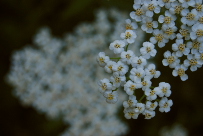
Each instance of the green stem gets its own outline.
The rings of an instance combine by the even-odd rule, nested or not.
[[[126,52],[128,49],[129,44],[128,43],[125,49]]]
[[[150,89],[154,89],[156,87],[151,86]]]
[[[118,58],[109,58],[112,59],[122,59],[120,57]]]
[[[142,99],[146,97],[146,95],[143,95],[138,102],[140,103],[142,100]]]
[[[129,80],[131,79],[128,77],[126,77],[127,82]]]

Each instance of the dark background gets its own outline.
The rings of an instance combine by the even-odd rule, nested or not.
[[[0,72],[1,81],[0,84],[0,136],[34,136],[38,135],[43,136],[56,136],[63,132],[66,127],[60,119],[56,120],[48,120],[44,114],[39,114],[36,110],[31,107],[22,106],[19,100],[12,95],[12,87],[5,82],[5,77],[9,72],[11,60],[10,59],[13,51],[22,49],[26,44],[32,44],[32,39],[40,27],[47,26],[51,28],[53,35],[60,37],[67,32],[72,32],[75,26],[82,22],[90,22],[94,20],[94,11],[100,8],[109,8],[114,7],[128,12],[132,11],[133,0],[127,0],[125,1],[119,0],[46,0],[1,0],[0,4],[0,63],[1,61]],[[157,56],[158,68],[162,73],[161,77],[155,83],[155,87],[161,81],[169,82],[172,87],[172,96],[170,97],[174,103],[170,112],[166,114],[164,113],[156,112],[156,116],[150,120],[144,120],[142,115],[138,120],[127,120],[123,118],[123,113],[121,108],[119,115],[123,120],[127,122],[130,128],[129,136],[133,135],[142,136],[151,136],[158,135],[159,130],[164,126],[170,126],[176,123],[182,124],[188,131],[190,136],[203,136],[202,128],[203,124],[203,70],[199,69],[195,72],[186,71],[190,78],[187,81],[183,82],[177,76],[176,78],[171,75],[172,69],[162,66],[161,62],[163,58],[163,53],[167,48],[159,49]],[[171,44],[166,45],[171,49]]]

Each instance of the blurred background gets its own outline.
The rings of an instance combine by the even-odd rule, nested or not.
[[[0,94],[0,136],[34,136],[38,135],[45,136],[54,136],[58,135],[64,131],[66,127],[60,119],[56,120],[50,120],[43,114],[39,114],[34,108],[21,105],[20,101],[14,96],[12,94],[12,87],[5,82],[5,77],[9,72],[11,61],[11,56],[14,51],[23,49],[27,44],[31,44],[34,36],[40,27],[47,26],[51,28],[53,35],[60,37],[68,32],[72,32],[76,26],[82,22],[90,22],[94,20],[94,12],[100,8],[106,8],[106,9],[114,7],[120,10],[127,11],[128,14],[133,10],[132,6],[134,1],[132,0],[123,1],[109,0],[42,0],[44,1],[38,0],[0,0],[0,39],[1,43],[0,50],[1,59],[0,74],[1,80],[0,85],[1,89]],[[162,73],[161,77],[154,83],[158,85],[158,82],[163,81],[170,83],[172,87],[172,94],[170,98],[174,103],[170,112],[166,114],[164,113],[156,112],[156,116],[150,120],[144,120],[142,116],[136,120],[128,120],[124,119],[122,109],[120,109],[119,115],[121,119],[129,125],[129,132],[125,135],[130,136],[150,136],[159,135],[161,130],[165,126],[172,127],[176,124],[181,124],[186,130],[190,136],[203,136],[202,128],[203,124],[203,87],[202,85],[203,69],[199,69],[195,72],[186,71],[190,78],[187,81],[183,82],[177,76],[176,78],[171,75],[172,69],[162,66],[161,62],[163,58],[162,55],[166,48],[159,49],[157,56],[158,68]]]

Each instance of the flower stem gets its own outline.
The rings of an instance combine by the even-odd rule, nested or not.
[[[117,58],[109,58],[112,59],[122,59],[119,57]]]
[[[125,49],[126,52],[128,49],[129,44],[128,43]]]
[[[140,103],[142,100],[142,99],[146,97],[146,95],[143,95],[138,102]]]

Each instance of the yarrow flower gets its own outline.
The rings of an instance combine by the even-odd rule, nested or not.
[[[133,7],[134,11],[130,12],[130,19],[125,20],[125,28],[120,34],[121,40],[116,40],[110,44],[110,48],[116,56],[115,57],[111,54],[108,56],[113,56],[112,58],[107,56],[101,52],[97,60],[99,64],[104,68],[106,72],[113,74],[108,82],[106,78],[100,81],[99,88],[105,93],[111,91],[115,92],[119,93],[119,88],[122,88],[129,97],[129,99],[123,102],[124,110],[124,116],[128,119],[137,119],[140,114],[144,115],[146,120],[154,117],[156,113],[155,110],[158,105],[160,112],[169,112],[170,108],[173,104],[172,100],[168,99],[172,93],[170,84],[163,81],[157,86],[153,86],[152,78],[160,78],[161,72],[156,69],[156,64],[150,63],[148,62],[156,62],[151,60],[154,57],[160,52],[156,47],[162,48],[167,47],[163,55],[162,64],[173,69],[172,74],[174,76],[180,76],[181,81],[185,81],[189,78],[186,72],[188,69],[195,71],[203,65],[203,9],[202,1],[198,0],[148,0],[144,1],[140,0],[134,0]],[[140,28],[147,34],[146,39],[142,37],[146,41],[142,41],[142,46],[135,46],[139,37],[140,33],[138,32]],[[141,90],[143,94],[142,96],[137,92]],[[108,89],[107,86],[110,88],[112,84],[111,90]],[[109,85],[104,86],[104,83]],[[153,19],[159,20],[157,22]],[[115,101],[114,98],[111,99]]]

